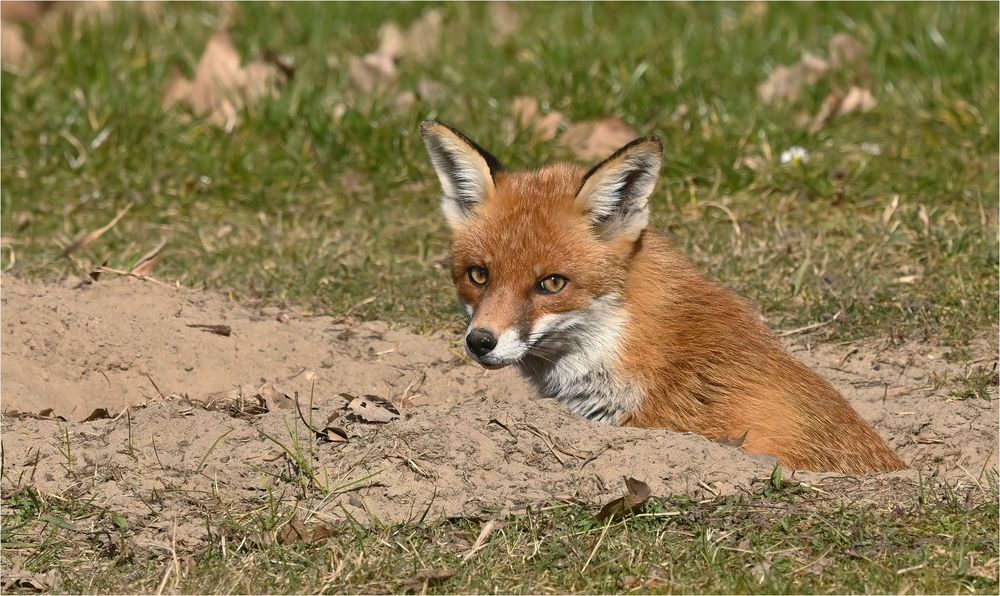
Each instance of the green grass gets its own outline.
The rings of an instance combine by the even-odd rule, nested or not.
[[[791,486],[779,490],[763,485],[752,495],[697,501],[675,497],[653,502],[640,516],[618,521],[599,521],[590,509],[563,503],[505,518],[467,561],[483,523],[472,519],[367,529],[351,525],[332,527],[330,536],[315,542],[278,543],[292,513],[280,513],[271,501],[256,510],[198,513],[212,529],[207,546],[152,549],[138,547],[143,524],[86,503],[42,498],[30,490],[11,496],[5,509],[4,557],[17,557],[28,571],[58,570],[47,589],[60,592],[155,592],[160,586],[186,593],[333,592],[385,593],[424,588],[414,577],[427,570],[446,570],[447,577],[428,585],[429,591],[452,593],[485,592],[530,593],[563,592],[880,593],[997,593],[996,486],[993,478],[982,493],[956,494],[943,485],[926,485],[919,495],[891,484],[868,486],[868,493],[893,493],[877,506],[852,504],[857,490],[822,492]]]
[[[119,6],[112,21],[92,26],[63,23],[34,47],[35,66],[1,75],[0,267],[16,275],[47,280],[85,274],[96,264],[125,270],[163,238],[169,239],[154,277],[230,292],[236,299],[298,304],[321,312],[352,313],[420,330],[443,328],[453,316],[455,299],[443,265],[448,234],[437,211],[438,186],[415,132],[421,119],[434,116],[460,127],[515,169],[571,157],[553,141],[539,142],[510,123],[512,98],[528,94],[576,122],[615,113],[643,134],[659,134],[668,148],[662,178],[653,199],[654,220],[705,272],[757,302],[773,327],[785,328],[838,318],[821,329],[831,339],[884,336],[944,341],[962,355],[966,341],[997,327],[998,15],[997,4],[782,4],[756,16],[750,4],[534,4],[521,7],[522,27],[495,49],[485,4],[442,4],[446,32],[436,56],[424,62],[403,59],[398,80],[385,94],[359,94],[348,85],[346,57],[374,50],[383,21],[413,22],[428,6],[420,4],[240,4],[232,23],[232,38],[247,59],[268,48],[292,59],[296,76],[279,97],[254,107],[231,134],[160,103],[173,68],[191,74],[209,37],[224,19],[219,4],[168,4],[156,18]],[[569,506],[512,517],[467,564],[460,561],[480,531],[475,519],[388,528],[338,527],[327,543],[261,546],[250,538],[278,531],[291,506],[265,502],[252,512],[202,512],[214,536],[207,547],[181,552],[165,586],[187,592],[398,591],[417,571],[445,566],[455,572],[432,591],[997,592],[997,488],[994,481],[982,495],[955,495],[940,486],[930,494],[855,505],[858,488],[830,496],[807,491],[768,492],[700,503],[669,497],[647,516],[605,526],[583,507]],[[56,591],[156,591],[174,559],[162,550],[136,546],[142,523],[66,497],[4,492],[3,562],[41,573],[57,569]],[[814,135],[794,124],[798,112],[816,113],[831,85],[821,82],[791,108],[763,106],[754,91],[773,69],[810,52],[825,55],[827,41],[837,32],[848,32],[866,44],[878,105],[873,112],[836,119]],[[78,234],[101,227],[130,202],[132,210],[101,239],[68,259],[59,254]],[[400,112],[393,98],[426,78],[447,91]],[[973,372],[956,398],[981,398],[996,373]],[[776,155],[797,144],[811,153],[802,167],[781,166]],[[737,164],[757,156],[774,156],[756,171]],[[682,104],[688,115],[671,119]]]
[[[388,92],[371,95],[350,89],[346,56],[372,51],[383,21],[413,22],[425,5],[241,5],[232,24],[233,39],[248,59],[270,48],[292,59],[296,76],[279,98],[256,106],[232,134],[159,105],[172,68],[191,74],[207,39],[223,18],[217,5],[170,5],[154,19],[122,6],[111,23],[90,27],[65,24],[35,50],[39,66],[2,76],[2,265],[20,275],[49,279],[84,273],[95,263],[125,269],[163,238],[169,239],[157,277],[226,290],[243,299],[300,303],[321,311],[342,312],[372,296],[355,314],[420,329],[441,328],[455,311],[452,290],[442,266],[448,236],[436,209],[438,188],[415,131],[420,120],[433,115],[459,126],[514,168],[569,156],[557,145],[511,127],[510,104],[515,95],[531,95],[576,121],[617,113],[641,132],[661,135],[668,150],[662,179],[653,199],[655,219],[706,273],[753,299],[775,327],[791,327],[842,316],[824,329],[830,336],[909,335],[959,344],[997,323],[997,8],[995,4],[839,4],[775,5],[758,17],[748,5],[534,5],[522,7],[522,27],[501,46],[493,48],[486,5],[443,5],[446,32],[436,56],[423,62],[402,59],[399,79]],[[795,125],[796,113],[817,111],[831,84],[821,82],[791,108],[763,106],[754,91],[776,65],[794,62],[804,51],[824,55],[830,36],[845,31],[865,43],[879,103],[874,112],[837,119],[815,135]],[[129,201],[136,206],[110,233],[70,261],[58,254],[77,234],[102,226]],[[393,98],[424,78],[439,82],[444,96],[398,111]],[[804,167],[781,167],[776,156],[793,144],[807,148],[812,158]],[[775,159],[756,172],[736,165],[743,157],[772,155]],[[886,223],[882,213],[898,196],[898,208]],[[728,215],[714,204],[726,205],[740,227],[738,236]],[[686,118],[670,120],[679,105],[689,107]],[[879,145],[880,156],[863,152],[862,143]],[[331,115],[339,103],[347,108],[339,123]],[[89,146],[104,130],[111,131],[96,149]]]

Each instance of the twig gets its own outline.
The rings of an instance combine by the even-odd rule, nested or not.
[[[489,520],[483,527],[480,533],[469,552],[464,555],[462,559],[463,563],[468,561],[480,550],[485,547],[486,540],[490,533],[497,528],[501,524],[496,520]]]
[[[299,402],[297,390],[294,394],[294,400],[297,412],[300,418],[303,423],[309,430],[313,432],[315,436],[325,436],[324,434],[317,430],[307,421],[302,412]]]
[[[565,466],[565,462],[554,448],[552,444],[542,431],[529,424],[525,424],[524,426],[528,431],[542,439],[544,444],[548,447],[550,451],[561,465]]]
[[[161,399],[165,399],[165,398],[162,392],[155,382],[148,373],[144,373],[147,378],[150,382],[159,395]]]
[[[94,272],[108,273],[118,275],[139,279],[168,287],[171,285],[169,284],[148,276],[132,273],[132,272],[115,269],[104,266],[98,266],[93,269]]]
[[[844,310],[840,310],[832,316],[830,320],[815,323],[794,329],[784,331],[777,334],[777,337],[784,337],[808,331],[828,325],[838,320]]]
[[[584,565],[581,569],[582,574],[587,568],[601,545],[608,531],[612,522],[612,517],[609,517],[599,538],[588,558]]]

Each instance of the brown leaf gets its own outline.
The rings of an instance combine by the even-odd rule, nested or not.
[[[361,57],[355,56],[348,56],[348,76],[353,86],[361,91],[368,93],[385,87],[397,77],[397,63],[404,58],[417,61],[425,60],[438,49],[443,29],[443,14],[437,9],[427,11],[405,31],[396,23],[390,22],[382,26],[379,33],[380,44],[376,50]]]
[[[415,61],[422,61],[432,56],[440,47],[443,30],[443,16],[441,11],[437,9],[432,9],[424,12],[420,18],[413,22],[406,32],[403,38],[403,44],[399,55]]]
[[[765,82],[758,86],[758,96],[764,104],[781,103],[795,103],[805,87],[813,85],[825,76],[830,69],[829,63],[818,57],[807,54],[798,62],[789,66],[780,66],[774,70]]]
[[[353,85],[360,90],[367,93],[383,87],[396,78],[395,58],[387,55],[375,53],[362,57],[352,56],[348,57],[348,76]]]
[[[278,532],[277,539],[278,543],[282,545],[290,545],[299,542],[311,542],[311,534],[295,513],[292,517]]]
[[[314,543],[321,542],[335,535],[334,529],[329,526],[321,525],[314,528],[310,537],[310,541]]]
[[[718,443],[728,447],[739,448],[744,444],[747,437],[749,431],[745,431],[741,436],[735,438],[729,437],[724,437],[717,440]]]
[[[428,103],[436,103],[441,101],[447,97],[447,90],[442,84],[430,79],[422,79],[417,83],[416,92],[420,99]]]
[[[597,519],[603,520],[611,517],[618,518],[639,513],[653,494],[653,492],[645,482],[630,477],[625,479],[625,487],[628,492],[625,496],[614,500],[603,507],[597,514]]]
[[[610,517],[615,518],[620,518],[640,512],[652,494],[649,486],[643,482],[627,476],[624,480],[628,492],[625,496],[614,500],[605,505],[596,516],[599,520],[604,520]]]
[[[227,337],[232,334],[231,326],[219,324],[214,325],[208,324],[188,324],[187,327],[200,329],[207,332]]]
[[[566,119],[561,112],[553,111],[544,115],[540,115],[539,102],[535,98],[527,96],[518,96],[512,102],[511,112],[522,128],[533,128],[537,140],[544,141],[555,138],[559,128]]]
[[[559,143],[571,151],[579,159],[586,161],[592,161],[606,158],[619,148],[638,137],[637,132],[621,120],[613,116],[594,121],[587,121],[570,125],[559,138]]]
[[[349,438],[346,432],[343,428],[331,426],[326,426],[321,432],[321,438],[333,443],[342,443],[349,442]]]
[[[56,571],[52,570],[44,574],[30,572],[20,567],[14,566],[4,570],[1,586],[5,592],[12,590],[31,592],[42,592],[51,591],[57,579]]]
[[[511,112],[521,126],[526,126],[538,115],[539,109],[539,103],[537,99],[529,96],[518,96],[513,99],[511,107]]]
[[[160,252],[167,242],[163,239],[157,246],[141,257],[134,267],[130,271],[131,274],[144,277],[150,275],[158,262],[159,258]]]
[[[865,113],[871,111],[877,105],[877,101],[869,90],[856,87],[852,87],[846,94],[835,92],[826,97],[820,109],[809,126],[809,132],[814,134],[820,130],[832,119],[858,111]]]
[[[295,402],[293,397],[271,383],[264,383],[258,386],[241,386],[226,392],[222,392],[210,395],[205,409],[225,411],[231,416],[243,419],[278,410],[290,410],[295,408]]]
[[[404,590],[408,592],[421,592],[426,588],[440,583],[454,576],[455,572],[447,568],[437,568],[424,570],[419,572],[413,576],[404,580],[401,585]]]
[[[51,2],[16,0],[4,0],[0,5],[0,18],[7,22],[23,22],[34,21],[51,7]]]
[[[828,44],[829,55],[831,66],[835,69],[842,70],[851,69],[860,85],[870,86],[872,78],[865,54],[865,48],[863,43],[846,33],[838,33],[831,38]]]
[[[20,27],[4,20],[0,32],[0,58],[4,67],[17,71],[23,69],[29,65],[31,56],[29,47],[25,40]],[[2,6],[6,7],[9,2],[3,2]]]
[[[291,72],[290,67],[277,65],[275,58],[255,60],[242,68],[240,57],[227,32],[221,29],[211,37],[196,68],[193,80],[188,80],[178,73],[174,74],[164,93],[163,104],[165,110],[178,102],[186,102],[196,114],[209,117],[210,121],[228,130],[232,130],[238,122],[238,113],[245,107],[251,106],[263,98],[276,96],[280,85],[288,81]]]
[[[842,100],[842,96],[838,93],[833,93],[826,97],[818,112],[811,122],[808,129],[810,133],[815,133],[822,129],[829,120],[833,118],[837,111]]]
[[[106,408],[97,408],[87,417],[82,422],[88,422],[103,419],[107,419],[112,417]]]
[[[491,33],[490,40],[493,45],[500,45],[521,27],[521,15],[511,2],[504,0],[490,2],[488,10],[491,29]]]
[[[129,203],[126,207],[119,212],[108,224],[94,231],[83,234],[63,249],[61,256],[67,256],[86,247],[92,243],[113,227],[131,208],[133,204]]]
[[[400,414],[392,403],[376,396],[368,395],[362,398],[345,393],[340,394],[347,402],[347,408],[350,412],[349,417],[356,420],[373,423],[387,423],[399,418]]]
[[[867,113],[876,107],[877,102],[870,90],[857,87],[851,87],[841,102],[837,111],[837,116],[843,116],[851,113],[855,111],[859,111],[863,113]]]
[[[397,95],[393,103],[396,112],[401,113],[409,112],[416,104],[418,100],[417,95],[411,91],[405,91]]]

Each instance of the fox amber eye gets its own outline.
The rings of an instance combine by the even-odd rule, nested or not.
[[[473,267],[468,270],[468,278],[473,285],[479,287],[485,286],[488,281],[488,273],[486,269],[481,267]]]
[[[568,282],[567,278],[557,274],[553,274],[541,280],[538,284],[537,292],[544,294],[555,294],[560,292],[565,287]]]

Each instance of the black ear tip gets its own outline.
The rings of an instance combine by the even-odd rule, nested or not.
[[[663,153],[664,146],[660,138],[654,135],[643,137],[640,141],[644,143],[649,143],[655,145],[660,153]]]

